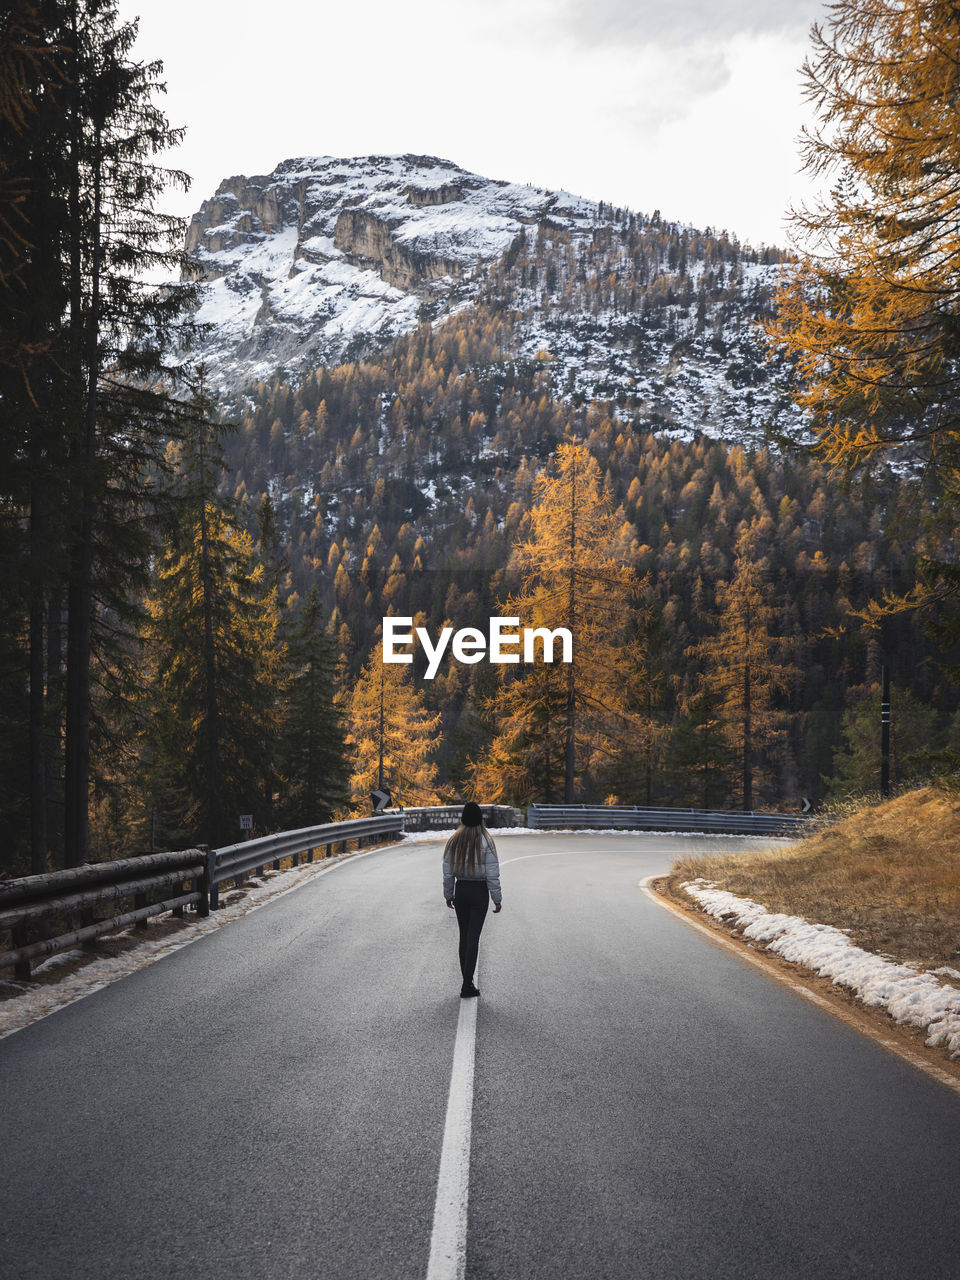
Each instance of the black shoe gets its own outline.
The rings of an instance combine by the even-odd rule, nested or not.
[[[479,996],[480,992],[472,982],[464,982],[461,989],[461,998],[475,997]]]

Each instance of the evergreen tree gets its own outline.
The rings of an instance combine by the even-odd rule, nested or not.
[[[881,690],[878,684],[851,690],[842,719],[843,746],[834,756],[835,775],[827,781],[831,792],[835,796],[857,795],[879,792],[881,777],[880,721]],[[922,704],[907,690],[894,687],[891,692],[890,780],[892,785],[901,785],[922,775],[930,760],[938,737],[936,709]]]
[[[649,736],[653,727],[640,711],[645,668],[643,647],[633,630],[634,606],[642,587],[634,570],[610,550],[620,527],[595,459],[581,442],[566,441],[557,448],[553,472],[543,471],[535,482],[529,537],[516,545],[514,561],[522,582],[521,591],[507,602],[507,612],[520,618],[522,626],[548,629],[567,628],[573,640],[572,663],[539,664],[526,674],[505,674],[496,701],[500,732],[487,761],[479,761],[473,773],[474,785],[488,795],[498,791],[497,779],[510,773],[519,789],[511,793],[517,801],[529,795],[534,778],[539,775],[548,795],[555,787],[566,804],[573,801],[578,784],[586,772],[601,773],[625,740]],[[564,740],[562,781],[555,776],[554,745],[558,731]],[[528,757],[507,770],[505,756],[519,752]]]
[[[50,208],[50,192],[58,156],[49,139],[50,112],[62,79],[40,6],[26,4],[0,12],[0,404],[0,460],[0,714],[0,813],[7,834],[0,867],[41,872],[47,869],[48,842],[46,781],[49,720],[44,673],[43,633],[48,586],[56,565],[44,524],[50,509],[40,499],[50,488],[48,447],[55,435],[44,393],[50,369],[51,319],[67,305],[56,271],[57,225]]]
[[[740,554],[730,583],[718,588],[718,633],[689,648],[688,653],[701,659],[703,666],[697,689],[715,699],[727,746],[739,768],[738,793],[745,811],[754,809],[755,783],[784,744],[786,713],[777,706],[777,696],[787,693],[796,670],[786,661],[786,647],[782,638],[769,634],[775,616],[761,566]]]
[[[429,713],[410,675],[411,667],[404,664],[383,664],[379,647],[374,649],[354,687],[345,697],[349,730],[346,741],[352,755],[351,796],[355,806],[365,812],[369,807],[371,791],[384,788],[390,790],[394,804],[417,806],[440,803],[440,791],[434,759],[442,715]]]
[[[69,258],[69,306],[66,345],[75,397],[68,437],[67,628],[64,785],[66,865],[87,858],[91,711],[91,659],[103,634],[97,626],[102,613],[125,613],[136,585],[142,583],[152,545],[145,529],[144,505],[152,496],[151,473],[172,426],[169,398],[156,384],[172,322],[178,320],[186,297],[178,288],[150,289],[141,282],[144,271],[179,267],[182,221],[156,214],[152,206],[172,177],[185,185],[185,178],[153,164],[153,155],[179,142],[183,131],[172,129],[154,102],[161,65],[133,63],[128,58],[137,33],[135,24],[119,24],[115,0],[90,0],[69,5],[64,28],[69,91],[67,200],[73,232]],[[108,618],[104,632],[115,630],[115,619]]]
[[[488,747],[468,765],[466,773],[470,794],[482,797],[484,803],[506,803],[524,806],[532,802],[559,803],[563,802],[567,735],[567,681],[564,668],[543,663],[536,666],[522,678],[501,677],[500,688],[483,700],[484,715],[493,727],[493,737]]]
[[[1,114],[10,127],[0,128],[0,226],[6,229],[0,254],[0,390],[5,410],[0,438],[4,514],[18,531],[3,542],[17,566],[13,612],[24,638],[20,662],[28,692],[26,746],[30,793],[32,861],[35,871],[46,868],[52,837],[46,823],[50,778],[60,770],[51,757],[51,744],[64,743],[64,858],[69,865],[87,857],[91,752],[108,724],[91,710],[98,691],[90,672],[117,668],[137,622],[131,606],[144,582],[151,548],[151,513],[163,440],[175,431],[160,378],[163,351],[189,291],[174,285],[162,291],[143,283],[144,271],[161,268],[173,276],[181,261],[182,222],[154,213],[153,204],[168,181],[186,179],[156,167],[152,157],[180,139],[154,104],[160,66],[130,61],[135,25],[119,23],[114,0],[37,0],[0,13]],[[64,726],[57,710],[66,636]]]
[[[225,428],[213,420],[201,373],[196,383],[182,445],[170,449],[182,480],[179,511],[158,563],[156,588],[148,601],[147,639],[152,665],[144,759],[160,791],[171,798],[174,811],[165,813],[164,828],[177,830],[179,838],[216,847],[237,839],[239,813],[252,813],[257,830],[270,830],[276,781],[275,756],[282,708],[285,654],[278,635],[279,617],[276,586],[270,585],[251,538],[224,510],[217,493],[222,461],[218,444]]]
[[[677,801],[705,809],[719,809],[725,805],[733,789],[733,776],[736,764],[732,757],[725,727],[721,718],[720,691],[705,683],[696,694],[685,700],[683,716],[673,730],[665,755],[664,769]]]
[[[336,698],[337,650],[335,640],[322,629],[323,611],[317,586],[313,586],[289,630],[287,644],[291,672],[278,754],[281,783],[277,818],[279,826],[297,828],[330,821],[346,802],[349,771],[346,757],[345,730]]]

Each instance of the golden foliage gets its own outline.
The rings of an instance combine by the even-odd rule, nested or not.
[[[469,775],[475,791],[491,799],[540,797],[548,799],[570,790],[571,781],[588,769],[597,769],[616,754],[618,740],[628,733],[635,744],[649,735],[652,726],[635,711],[644,687],[645,665],[642,645],[628,633],[635,606],[647,583],[615,552],[622,549],[622,513],[614,509],[596,460],[583,444],[569,439],[558,447],[552,469],[541,471],[533,485],[529,535],[515,545],[513,559],[522,579],[522,590],[507,601],[506,610],[526,627],[569,630],[573,638],[573,661],[566,665],[537,664],[522,676],[506,672],[487,709],[496,716],[498,732],[486,756],[474,762]]]
[[[370,793],[381,785],[380,763],[382,750],[382,782],[391,792],[394,803],[419,806],[441,803],[434,755],[439,744],[440,713],[430,714],[425,707],[422,695],[411,682],[409,666],[401,664],[384,664],[379,648],[372,653],[357,682],[345,699],[349,729],[346,742],[353,761],[350,789],[352,800],[366,811]]]
[[[740,554],[731,582],[717,589],[718,631],[690,648],[687,653],[700,658],[704,664],[699,680],[700,694],[707,692],[715,701],[725,741],[742,769],[737,793],[745,808],[753,808],[754,773],[760,771],[765,757],[775,756],[785,746],[787,712],[777,705],[778,696],[787,692],[799,673],[786,659],[788,644],[784,638],[771,634],[770,628],[775,625],[775,611],[771,605],[763,566]]]
[[[777,296],[778,317],[768,325],[769,338],[795,360],[802,380],[796,399],[810,414],[822,453],[835,467],[857,466],[883,450],[924,441],[934,454],[957,433],[958,339],[960,332],[960,139],[960,10],[947,0],[838,0],[826,25],[813,28],[813,52],[805,64],[806,92],[821,122],[804,135],[804,164],[815,177],[834,180],[829,194],[817,205],[794,214],[795,224],[810,252]]]

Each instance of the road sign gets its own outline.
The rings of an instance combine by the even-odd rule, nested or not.
[[[371,800],[372,800],[375,814],[383,811],[391,803],[391,796],[388,790],[377,790],[371,791]]]
[[[802,813],[808,813],[811,809],[811,802],[807,797],[803,797],[802,802]]]
[[[252,831],[253,827],[253,815],[249,814],[244,814],[239,816],[240,829],[243,831]]]

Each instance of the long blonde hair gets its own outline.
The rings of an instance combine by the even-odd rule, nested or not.
[[[447,842],[444,849],[444,860],[449,856],[454,875],[458,877],[472,877],[482,870],[484,863],[484,840],[492,842],[484,824],[478,826],[468,826],[460,825]]]

